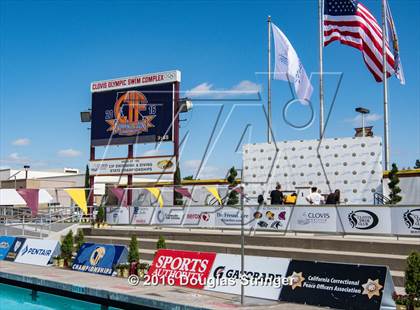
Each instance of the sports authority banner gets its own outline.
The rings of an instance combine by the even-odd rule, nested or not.
[[[291,227],[288,227],[290,221],[290,217],[292,208],[290,207],[284,207],[280,206],[276,207],[271,207],[266,206],[262,207],[250,208],[251,219],[252,218],[256,219],[252,224],[257,230],[262,229],[262,230],[266,229],[270,230],[283,231]]]
[[[26,239],[25,243],[21,248],[14,262],[44,266],[48,265],[53,256],[59,254],[60,250],[59,242],[55,240],[37,239]]]
[[[298,206],[293,209],[291,214],[290,227],[292,231],[298,231],[321,232],[337,232],[341,230],[341,228],[338,222],[337,213],[337,208],[333,207],[302,207]]]
[[[91,175],[110,175],[133,174],[150,174],[171,173],[175,172],[176,165],[173,157],[169,156],[161,156],[157,157],[147,157],[127,159],[115,159],[105,160],[89,161],[89,167]]]
[[[171,141],[173,137],[173,128],[172,124],[174,117],[175,84],[179,79],[179,72],[168,73],[168,78],[163,74],[153,74],[149,77],[132,77],[119,79],[108,81],[97,82],[92,84],[92,109],[91,132],[91,144],[94,146],[123,144],[144,143],[163,141]]]
[[[217,254],[216,259],[211,270],[205,289],[207,290],[233,294],[241,294],[241,284],[244,284],[244,294],[248,296],[267,299],[278,300],[282,285],[289,282],[286,276],[287,270],[290,260],[283,258],[277,258],[257,256],[245,256],[244,261],[244,277],[241,277],[241,255]]]
[[[15,237],[7,236],[0,236],[0,260],[4,260],[6,258],[7,254],[12,246],[15,240]]]
[[[119,245],[100,244],[90,243],[84,243],[79,250],[72,266],[73,270],[92,273],[107,275],[112,275],[115,266],[120,263],[127,262],[127,258],[128,252],[125,246]]]
[[[283,286],[280,296],[280,300],[283,301],[328,307],[338,309],[360,309],[373,310],[385,308],[395,309],[395,304],[392,298],[394,287],[391,276],[387,267],[381,266],[343,264],[292,260],[289,265],[287,272],[287,276],[291,277],[292,286]]]
[[[413,207],[411,206],[396,206],[391,208],[392,228],[392,233],[398,235],[415,235],[420,236],[420,206]]]
[[[156,254],[147,275],[146,281],[170,285],[183,286],[194,288],[202,289],[205,285],[217,253],[184,251],[161,249]]]
[[[4,260],[9,261],[15,261],[16,258],[18,254],[25,242],[26,238],[18,237],[16,237],[13,242]]]
[[[385,208],[380,206],[376,207],[368,207],[364,206],[360,207],[355,206],[353,207],[341,207],[337,208],[343,227],[345,233],[370,234],[391,234],[392,231],[391,226],[391,208]]]

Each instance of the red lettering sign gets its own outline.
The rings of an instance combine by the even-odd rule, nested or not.
[[[193,288],[202,289],[205,285],[217,253],[184,251],[161,249],[157,253],[149,270],[148,275],[150,277],[150,281],[164,284],[182,286]]]

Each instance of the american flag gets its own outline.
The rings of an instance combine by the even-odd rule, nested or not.
[[[324,47],[332,42],[337,40],[346,45],[354,47],[362,51],[365,63],[377,82],[381,82],[383,78],[382,31],[375,18],[369,11],[369,10],[358,1],[354,0],[325,0],[324,7]],[[395,64],[394,57],[389,48],[388,43],[386,43],[386,63],[387,77],[391,76],[394,72],[394,66]]]

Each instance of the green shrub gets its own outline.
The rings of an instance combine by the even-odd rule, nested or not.
[[[139,252],[138,243],[137,239],[135,235],[133,235],[132,234],[131,239],[129,246],[128,260],[130,263],[133,262],[138,262],[139,260]]]
[[[416,298],[420,298],[420,252],[414,251],[407,257],[407,265],[405,273],[405,290],[407,294],[412,296]]]
[[[75,236],[74,240],[76,244],[76,253],[79,250],[83,243],[85,243],[85,241],[84,234],[82,229],[79,229],[76,236]]]
[[[103,206],[100,206],[98,209],[98,210],[96,218],[97,223],[101,223],[105,222],[105,210]]]
[[[63,257],[65,261],[66,265],[68,265],[71,261],[73,253],[74,239],[72,230],[70,230],[66,235],[63,240],[61,246],[61,257]]]
[[[164,237],[163,236],[159,236],[159,238],[157,242],[156,248],[158,249],[156,250],[162,249],[166,249],[166,242]]]

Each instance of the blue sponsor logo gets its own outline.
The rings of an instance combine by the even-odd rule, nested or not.
[[[30,255],[31,255],[50,256],[52,251],[50,249],[36,248],[31,248],[26,245],[23,249],[21,253],[21,256],[23,256],[27,254]]]

